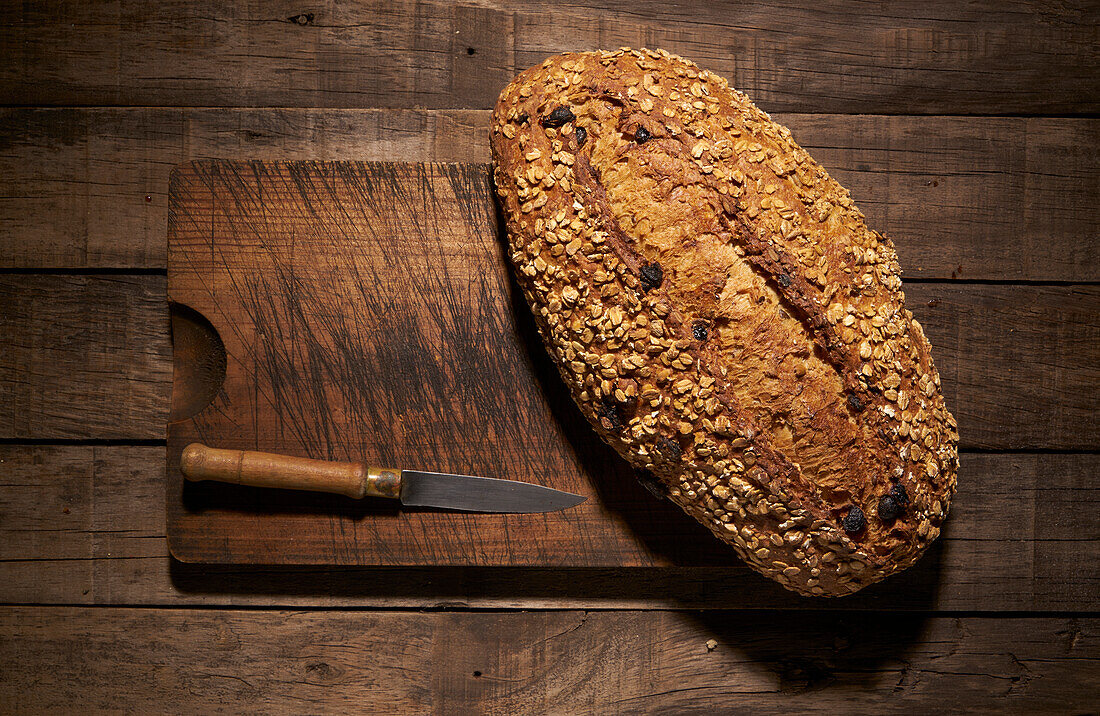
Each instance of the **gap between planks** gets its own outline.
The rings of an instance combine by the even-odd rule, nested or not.
[[[167,439],[103,439],[93,438],[75,439],[55,438],[35,439],[3,437],[0,441],[0,446],[29,447],[167,447]],[[972,454],[978,455],[1100,455],[1100,449],[1013,448],[993,448],[961,447],[958,451],[960,455]]]
[[[161,612],[170,610],[183,612],[233,614],[292,612],[355,614],[388,614],[411,615],[458,614],[501,615],[514,614],[521,610],[514,607],[467,605],[463,606],[339,605],[320,605],[294,608],[275,604],[152,604],[130,603],[94,604],[75,602],[0,602],[0,609],[85,610],[123,610]],[[1042,620],[1057,619],[1100,619],[1100,610],[1040,611],[954,610],[896,610],[855,607],[850,609],[831,609],[823,611],[840,619],[868,614],[881,615],[890,614],[905,618],[924,619],[928,618]],[[647,608],[615,606],[576,605],[538,608],[530,610],[542,614],[611,614],[631,612],[681,615],[701,611],[694,608],[671,606]],[[798,610],[757,607],[740,608],[722,607],[706,610],[710,612],[728,612],[743,616],[767,618],[804,613]]]
[[[167,276],[167,270],[158,268],[97,267],[73,268],[43,266],[45,267],[0,267],[0,275],[31,276]],[[904,279],[905,285],[970,285],[1056,287],[1095,286],[1100,285],[1100,280],[999,279],[955,279],[911,277]]]

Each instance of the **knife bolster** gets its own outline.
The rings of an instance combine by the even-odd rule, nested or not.
[[[374,466],[368,466],[365,484],[365,495],[395,499],[400,499],[401,474],[399,470]]]

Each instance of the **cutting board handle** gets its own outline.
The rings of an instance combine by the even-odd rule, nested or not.
[[[335,493],[358,499],[366,496],[400,498],[400,470],[371,467],[355,462],[336,462],[250,451],[212,448],[198,443],[192,443],[183,450],[179,468],[188,481],[210,480],[259,487],[291,489]]]

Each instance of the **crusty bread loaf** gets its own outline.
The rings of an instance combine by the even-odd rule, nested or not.
[[[803,594],[838,596],[851,593],[913,563],[938,534],[957,480],[956,422],[947,411],[924,332],[905,307],[894,246],[869,228],[846,192],[777,124],[719,77],[667,52],[625,50],[560,55],[522,73],[504,91],[492,116],[491,138],[496,184],[505,215],[514,267],[546,343],[575,399],[601,436],[636,467],[650,472],[669,498],[735,548],[756,570]]]

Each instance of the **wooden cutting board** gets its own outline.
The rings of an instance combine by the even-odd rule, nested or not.
[[[630,468],[596,437],[574,405],[542,345],[524,300],[511,279],[491,191],[489,166],[481,164],[404,164],[349,162],[246,162],[202,161],[176,168],[170,183],[168,294],[172,303],[175,370],[167,458],[167,513],[169,549],[179,560],[243,564],[632,566],[737,564],[735,556],[677,508],[654,498],[636,481]],[[195,440],[209,445],[528,481],[585,495],[588,502],[572,510],[535,515],[494,515],[402,510],[396,502],[183,481],[177,465],[182,448]]]

